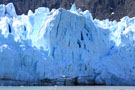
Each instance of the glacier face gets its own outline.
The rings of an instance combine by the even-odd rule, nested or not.
[[[51,10],[51,12],[48,8],[42,7],[36,9],[34,14],[30,9],[27,15],[23,15],[17,16],[14,7],[12,3],[5,5],[0,5],[0,63],[0,79],[3,79],[19,81],[32,81],[38,82],[39,80],[50,79],[50,80],[57,79],[57,80],[65,78],[76,78],[75,83],[82,84],[93,84],[116,85],[135,85],[135,52],[135,43],[134,45],[135,37],[135,30],[134,32],[135,24],[135,18],[131,18],[127,17],[122,18],[120,22],[106,20],[100,21],[96,19],[94,21],[91,15],[87,10],[83,12],[79,9],[76,9],[75,5],[72,6],[71,10],[66,10],[61,8],[56,10],[56,9]]]

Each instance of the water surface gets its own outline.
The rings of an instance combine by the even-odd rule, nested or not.
[[[1,85],[0,90],[135,90],[135,87],[131,86],[132,87],[126,86],[29,86],[25,87],[23,86],[19,87],[11,86],[2,86]]]

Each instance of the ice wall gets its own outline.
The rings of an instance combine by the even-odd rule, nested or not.
[[[81,9],[76,9],[75,5],[72,6],[71,10],[66,10],[61,8],[59,9],[54,9],[50,12],[48,8],[41,7],[35,10],[35,12],[29,11],[28,15],[24,15],[18,16],[15,14],[15,10],[13,4],[11,3],[7,5],[0,5],[0,11],[2,11],[0,14],[0,49],[0,79],[16,80],[27,81],[33,81],[37,82],[44,79],[56,79],[58,80],[64,77],[72,78],[76,78],[78,84],[94,84],[117,85],[135,85],[135,53],[135,46],[134,42],[135,38],[134,28],[135,18],[130,18],[126,17],[122,18],[120,22],[105,20],[104,21],[94,20],[88,10],[83,12],[82,13]]]

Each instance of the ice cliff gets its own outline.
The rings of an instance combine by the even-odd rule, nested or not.
[[[90,12],[86,10],[84,12],[80,9],[76,9],[75,5],[72,6],[71,10],[59,9],[54,9],[50,11],[48,8],[42,7],[36,9],[34,13],[30,10],[27,15],[22,15],[18,16],[15,11],[14,6],[11,2],[7,5],[0,5],[0,80],[16,81],[29,82],[40,82],[44,83],[48,80],[56,80],[54,84],[61,84],[67,82],[71,80],[75,84],[85,84],[90,85],[94,84],[113,85],[135,85],[135,23],[135,18],[131,18],[127,17],[122,18],[120,22],[105,20],[101,21],[96,19],[94,21]],[[63,82],[56,82],[58,81],[63,81]],[[63,80],[68,80],[64,81]]]

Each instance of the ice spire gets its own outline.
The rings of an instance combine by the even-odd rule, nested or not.
[[[76,7],[75,2],[71,7],[70,11],[76,11]]]

